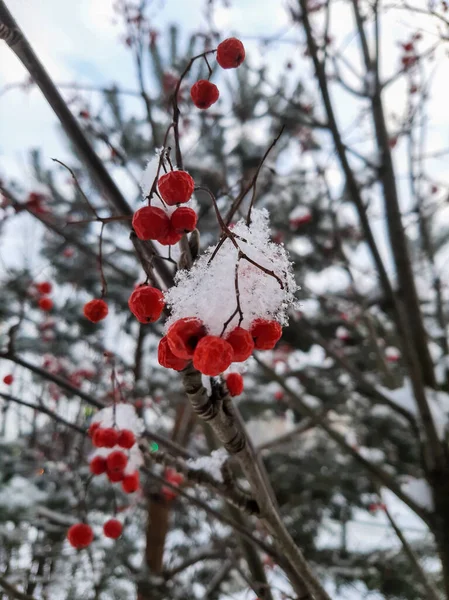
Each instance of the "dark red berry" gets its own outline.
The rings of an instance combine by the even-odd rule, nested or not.
[[[167,235],[170,225],[170,220],[167,214],[161,208],[146,206],[136,211],[133,217],[132,224],[138,238],[142,240],[157,240]]]
[[[166,368],[170,368],[179,371],[183,370],[188,364],[188,360],[178,358],[171,350],[169,346],[168,341],[166,335],[159,341],[158,352],[158,361],[160,365]]]
[[[126,449],[130,449],[136,443],[136,439],[134,433],[130,430],[126,429],[119,431],[118,444],[119,446]]]
[[[122,488],[125,493],[134,493],[139,487],[139,475],[138,471],[136,471],[128,475],[125,475],[122,481]]]
[[[127,465],[128,459],[125,453],[121,451],[117,450],[110,453],[107,457],[107,470],[111,472],[124,471]]]
[[[52,290],[52,286],[50,282],[42,282],[35,285],[39,293],[43,295],[50,294]]]
[[[106,458],[99,456],[95,456],[90,462],[90,470],[92,474],[96,475],[100,475],[106,472],[107,468]]]
[[[216,57],[219,65],[224,69],[236,68],[241,65],[245,58],[245,49],[241,41],[236,38],[232,37],[223,41],[218,45]]]
[[[181,359],[188,360],[192,358],[196,347],[200,339],[206,335],[206,330],[203,324],[199,319],[193,318],[181,318],[171,325],[167,333],[167,338],[170,349],[174,355]]]
[[[123,480],[125,476],[123,470],[119,471],[113,471],[107,470],[107,476],[109,480],[111,483],[115,483],[119,482]]]
[[[11,385],[13,383],[14,379],[14,378],[12,374],[8,374],[3,378],[3,382],[7,385]]]
[[[154,322],[158,320],[165,306],[164,297],[161,291],[148,285],[143,285],[136,288],[132,293],[128,301],[128,305],[131,311],[138,320],[140,322],[145,324]]]
[[[223,339],[215,336],[205,336],[197,344],[193,357],[193,364],[195,368],[205,375],[212,376],[217,376],[229,367],[233,360],[234,353],[231,345]]]
[[[244,383],[243,378],[239,373],[230,373],[226,378],[226,384],[228,388],[230,395],[234,397],[240,395],[243,391],[244,387]]]
[[[199,80],[192,86],[191,91],[191,97],[195,106],[201,109],[207,109],[214,104],[218,100],[219,96],[219,91],[216,85],[211,82],[207,80]]]
[[[92,528],[88,525],[84,523],[77,523],[70,527],[67,533],[67,538],[70,544],[74,547],[78,549],[85,548],[89,546],[92,542],[94,537]]]
[[[53,307],[53,302],[50,298],[43,296],[45,297],[40,298],[38,302],[39,308],[44,311],[50,312]]]
[[[110,519],[104,523],[103,530],[105,536],[109,538],[115,539],[119,538],[121,534],[123,529],[123,525],[119,520],[115,519]]]
[[[158,181],[159,192],[165,202],[170,206],[171,206],[188,202],[193,193],[195,184],[193,179],[187,172],[180,170],[176,171],[172,171],[161,176]]]
[[[97,323],[103,319],[108,315],[108,305],[104,300],[100,299],[93,299],[85,304],[83,309],[83,313],[85,317],[93,323]]]
[[[172,229],[173,229],[178,233],[186,233],[191,232],[195,229],[197,222],[197,216],[196,212],[192,209],[188,207],[178,207],[173,213],[170,220]]]

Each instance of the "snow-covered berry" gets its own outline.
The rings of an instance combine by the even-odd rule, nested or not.
[[[167,205],[171,206],[188,202],[193,194],[195,184],[193,179],[187,172],[180,170],[176,171],[172,171],[161,176],[158,181],[158,187],[160,195]]]
[[[195,211],[191,208],[187,207],[178,207],[173,213],[170,220],[172,228],[178,233],[187,233],[191,232],[195,229],[197,222],[197,215]]]
[[[138,238],[142,240],[157,240],[167,235],[170,225],[170,220],[166,212],[164,212],[161,208],[155,207],[145,206],[136,211],[133,217],[132,224]]]
[[[256,350],[266,350],[273,349],[277,342],[282,337],[282,326],[276,321],[261,319],[256,319],[251,326],[250,332],[253,338]]]
[[[200,319],[190,318],[184,318],[177,321],[168,329],[167,338],[169,346],[172,352],[176,357],[187,360],[192,358],[196,347],[200,339],[206,335],[206,330]]]
[[[119,520],[115,519],[110,519],[104,523],[103,528],[104,535],[109,538],[115,539],[119,538],[121,534],[123,529],[123,525]]]
[[[129,309],[140,323],[153,323],[159,319],[164,309],[164,296],[160,290],[149,285],[141,285],[135,289],[129,298],[128,303]]]
[[[7,374],[3,379],[4,384],[9,385],[13,384],[14,378],[12,374]]]
[[[76,523],[70,527],[67,533],[67,538],[70,544],[74,547],[78,549],[87,548],[92,542],[94,537],[92,528],[88,524],[82,523]]]
[[[158,361],[160,365],[166,368],[170,368],[179,371],[183,370],[188,364],[188,360],[182,359],[176,356],[172,351],[169,346],[167,337],[165,336],[159,341],[158,352]]]
[[[216,57],[218,64],[224,69],[238,68],[241,65],[245,58],[245,49],[242,42],[238,38],[231,37],[223,41],[218,45]]]
[[[38,304],[39,308],[42,310],[47,312],[52,310],[53,306],[53,301],[48,297],[44,296],[39,299]]]
[[[131,430],[125,429],[119,432],[118,442],[117,442],[120,447],[127,449],[129,449],[133,447],[136,441],[135,435],[134,434]]]
[[[229,367],[233,360],[234,353],[231,345],[223,339],[216,336],[209,335],[202,338],[197,345],[193,357],[193,364],[195,368],[203,374],[209,376],[217,376]]]
[[[133,291],[128,301],[128,306],[138,321],[145,324],[154,322],[158,320],[164,308],[164,297],[161,291],[148,285],[141,285]]]
[[[90,468],[91,473],[95,475],[100,475],[106,472],[107,468],[106,458],[99,456],[95,456],[90,462],[89,466]]]
[[[125,493],[134,493],[139,487],[139,473],[140,472],[136,471],[130,474],[125,475],[122,481],[122,488]]]
[[[43,295],[50,294],[52,290],[52,286],[50,282],[42,282],[36,284],[36,288],[39,293]]]
[[[191,91],[191,97],[194,104],[197,108],[203,109],[207,109],[214,104],[218,100],[219,96],[219,91],[217,86],[211,82],[207,80],[199,80],[192,86]]]
[[[128,458],[124,452],[117,450],[110,453],[107,457],[107,470],[111,472],[124,471],[128,462]]]
[[[251,355],[254,349],[254,342],[251,333],[241,327],[237,327],[230,332],[226,339],[226,341],[232,346],[234,353],[234,357],[233,362],[242,362],[248,359]]]
[[[231,396],[236,396],[240,395],[243,391],[244,387],[244,383],[243,378],[239,373],[230,373],[226,378],[226,384],[228,389]]]
[[[83,309],[83,313],[85,317],[93,323],[97,323],[103,319],[108,315],[108,305],[104,300],[100,299],[93,299],[85,304]]]

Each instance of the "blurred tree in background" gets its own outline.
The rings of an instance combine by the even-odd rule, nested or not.
[[[288,248],[298,285],[300,308],[289,311],[290,322],[275,350],[256,354],[244,365],[245,392],[234,400],[236,429],[247,432],[257,482],[249,481],[239,452],[230,455],[221,487],[208,480],[214,470],[190,471],[185,460],[209,455],[223,444],[216,427],[197,416],[184,390],[183,377],[158,365],[157,350],[164,323],[139,324],[127,308],[133,286],[148,279],[159,288],[168,290],[187,249],[193,257],[220,239],[220,228],[209,193],[196,191],[198,230],[173,249],[139,240],[130,231],[130,215],[142,205],[141,177],[148,162],[162,146],[173,117],[173,95],[191,57],[213,49],[227,36],[212,25],[217,2],[207,2],[211,29],[190,33],[174,27],[158,32],[152,25],[149,2],[117,1],[115,11],[125,51],[131,54],[136,76],[135,90],[123,89],[119,80],[107,87],[60,86],[64,107],[0,1],[0,35],[20,58],[58,116],[74,152],[69,167],[50,161],[44,147],[29,154],[34,180],[17,180],[0,171],[2,195],[0,233],[11,227],[19,236],[31,226],[42,230],[40,273],[2,248],[0,331],[2,376],[13,375],[0,387],[0,598],[132,600],[213,599],[449,599],[449,465],[447,419],[449,414],[448,277],[448,185],[435,163],[449,152],[429,142],[435,74],[444,72],[449,25],[446,2],[389,3],[378,0],[291,0],[286,7],[292,39],[260,39],[264,61],[257,64],[249,51],[240,69],[223,74],[211,59],[212,77],[221,90],[220,101],[204,112],[193,107],[189,86],[209,76],[205,61],[196,61],[179,86],[179,141],[185,168],[200,186],[209,188],[227,225],[246,216],[254,188],[257,207],[269,210],[272,239]],[[145,460],[139,492],[130,497],[101,477],[86,485],[91,442],[85,434],[97,409],[125,399],[145,421]],[[77,551],[66,542],[66,530],[77,521],[81,497],[97,537],[87,549]],[[103,291],[99,264],[107,284],[108,317],[98,325],[83,317],[83,305]],[[307,579],[301,562],[295,562],[282,535],[287,531],[328,593]],[[102,523],[115,512],[124,522],[123,536],[112,542],[101,537]],[[292,59],[272,69],[269,50],[284,42],[291,44]],[[410,36],[391,41],[391,22],[399,16],[408,22]],[[212,387],[212,396],[224,393],[219,377]],[[42,296],[52,298],[51,310],[42,310]],[[167,144],[175,155],[176,141],[170,131]],[[47,295],[38,288],[45,281],[52,285]],[[274,513],[259,508],[271,503]],[[282,135],[266,155],[283,126]]]

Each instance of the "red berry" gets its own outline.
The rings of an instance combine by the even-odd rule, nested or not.
[[[172,324],[167,333],[167,338],[170,349],[175,356],[182,359],[187,360],[192,358],[196,347],[200,339],[206,335],[206,329],[200,320],[195,318],[182,318]]]
[[[283,400],[284,396],[284,392],[281,390],[279,390],[275,392],[274,397],[277,401],[279,401]]]
[[[196,212],[192,209],[188,207],[180,207],[175,210],[171,216],[171,226],[174,231],[178,233],[185,233],[193,231],[195,229],[197,222],[197,216]]]
[[[155,207],[146,206],[136,211],[133,217],[132,224],[138,238],[142,240],[157,240],[161,237],[165,237],[168,232],[170,224],[170,220],[167,214],[162,209]]]
[[[99,456],[95,456],[90,462],[90,470],[92,474],[96,475],[100,475],[106,472],[107,468],[106,458]]]
[[[135,445],[136,439],[134,433],[130,430],[125,429],[119,432],[118,443],[119,446],[126,449],[129,449]]]
[[[39,299],[38,304],[40,309],[44,311],[50,311],[53,307],[53,302],[50,298],[46,297],[43,297]]]
[[[158,239],[157,241],[161,244],[165,246],[170,246],[174,245],[180,241],[183,235],[183,233],[177,232],[173,227],[170,220],[170,227],[168,232],[165,236]]]
[[[164,308],[164,297],[161,291],[148,285],[141,285],[133,291],[128,301],[129,308],[139,322],[146,324],[154,322],[158,320]]]
[[[67,533],[67,538],[70,544],[74,547],[78,549],[85,548],[89,546],[92,542],[94,537],[92,528],[88,525],[84,523],[77,523],[70,527]]]
[[[100,299],[93,299],[85,304],[83,310],[84,316],[93,323],[97,323],[108,315],[108,305],[104,300]]]
[[[205,336],[199,341],[194,353],[193,360],[194,367],[204,375],[213,376],[218,375],[227,369],[232,362],[234,353],[231,345],[223,339],[215,336]]]
[[[74,255],[74,249],[70,247],[66,248],[65,248],[63,252],[64,257],[70,258],[71,257]]]
[[[254,342],[250,333],[246,330],[240,327],[236,327],[228,336],[225,340],[232,346],[234,353],[234,362],[242,362],[248,359],[251,355],[254,349]]]
[[[178,486],[184,481],[184,476],[173,469],[169,468],[165,470],[165,480],[173,485]]]
[[[123,471],[126,467],[128,460],[126,454],[121,451],[117,450],[110,453],[107,458],[107,470],[111,472]]]
[[[44,282],[36,284],[36,287],[39,293],[43,295],[48,294],[50,294],[52,290],[52,286],[51,283],[47,282]]]
[[[245,49],[241,41],[236,38],[232,37],[225,40],[218,45],[216,58],[219,65],[224,69],[237,68],[245,60]]]
[[[226,384],[228,388],[230,395],[234,397],[240,395],[243,391],[244,387],[244,383],[243,378],[239,373],[230,373],[226,378]]]
[[[11,385],[13,383],[14,379],[14,378],[12,374],[8,374],[3,378],[3,382],[7,385]]]
[[[123,480],[125,476],[123,470],[119,471],[111,471],[107,470],[107,476],[110,482],[113,483],[119,482]]]
[[[108,448],[112,448],[117,444],[119,435],[117,431],[113,428],[106,428],[102,429],[99,429],[100,434],[100,438],[102,442],[102,446]],[[94,438],[96,435],[94,433]]]
[[[181,359],[174,355],[169,346],[167,337],[165,336],[159,341],[158,352],[158,361],[160,365],[166,368],[170,368],[179,371],[183,370],[188,364],[188,360]]]
[[[88,429],[88,433],[89,437],[93,438],[93,436],[96,430],[98,430],[100,426],[100,424],[99,422],[95,422],[91,424]]]
[[[207,80],[199,80],[192,86],[191,91],[191,97],[196,107],[202,109],[207,109],[217,101],[219,97],[219,91],[216,85],[211,82]]]
[[[180,170],[170,172],[161,176],[158,181],[159,192],[165,202],[170,206],[171,206],[188,202],[193,193],[195,184],[193,179],[187,172]]]
[[[136,491],[139,487],[139,472],[135,471],[134,473],[124,476],[122,483],[122,488],[125,493],[132,493]]]
[[[251,326],[250,332],[254,340],[255,348],[261,350],[268,350],[273,348],[282,335],[282,327],[278,322],[261,319],[256,319]]]
[[[105,536],[109,538],[115,539],[119,538],[121,534],[123,529],[123,525],[119,520],[115,519],[110,519],[104,523],[103,530]]]

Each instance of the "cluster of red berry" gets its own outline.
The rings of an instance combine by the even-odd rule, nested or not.
[[[218,44],[216,56],[217,62],[223,69],[237,68],[241,65],[245,58],[245,50],[241,41],[236,38],[229,38]],[[210,108],[219,98],[219,88],[209,80],[198,80],[192,87],[190,92],[193,103],[197,108],[204,109]]]
[[[164,473],[164,479],[173,486],[178,487],[183,483],[184,479],[182,474],[178,473],[173,469],[167,468]],[[171,501],[176,498],[177,495],[176,492],[167,486],[162,486],[161,492],[164,497],[166,501]]]
[[[132,225],[138,238],[142,240],[154,240],[163,245],[173,245],[179,242],[184,233],[192,232],[195,228],[197,223],[197,216],[195,211],[188,207],[178,207],[170,216],[162,208],[147,206],[136,211],[133,217]],[[185,170],[167,172],[158,179],[158,188],[160,196],[166,205],[170,207],[188,202],[193,194],[195,184],[193,179]]]
[[[95,456],[90,462],[90,471],[95,477],[105,473],[111,483],[121,482],[123,491],[128,494],[136,492],[139,487],[139,474],[138,470],[125,475],[125,470],[128,464],[128,455],[122,450],[112,449],[117,446],[125,450],[130,450],[136,443],[135,434],[130,430],[126,429],[120,430],[110,427],[101,427],[100,423],[96,422],[89,427],[88,433],[92,440],[93,445],[98,448],[108,448],[112,450],[107,456]],[[67,534],[67,539],[72,546],[79,549],[89,546],[93,540],[93,530],[88,524],[81,522],[70,527]],[[109,519],[103,526],[104,535],[115,540],[121,535],[123,527],[121,522],[116,519]]]
[[[182,318],[171,325],[166,335],[160,341],[158,351],[158,360],[162,366],[179,371],[185,368],[190,360],[193,360],[193,366],[206,376],[217,376],[226,370],[232,362],[243,362],[249,358],[254,349],[263,350],[272,349],[280,338],[282,334],[282,328],[278,322],[262,319],[256,319],[252,324],[249,331],[237,326],[226,338],[208,335],[205,326],[198,318]],[[232,376],[231,381],[239,379]]]
[[[36,283],[34,287],[38,295],[38,305],[41,310],[48,312],[53,308],[53,303],[52,299],[48,297],[52,290],[52,286],[50,282],[44,281],[46,282]]]

